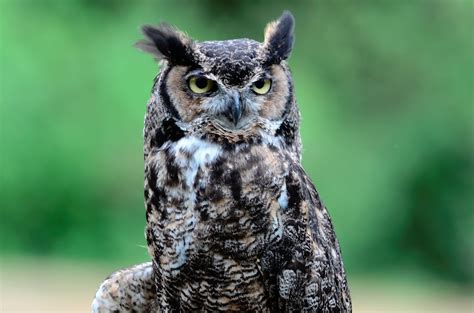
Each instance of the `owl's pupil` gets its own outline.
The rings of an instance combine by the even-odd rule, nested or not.
[[[263,88],[264,84],[264,80],[261,79],[261,80],[256,81],[254,84],[254,86],[258,89],[259,89]]]
[[[196,86],[201,89],[203,89],[207,87],[208,81],[206,78],[202,77],[198,77],[195,82]]]

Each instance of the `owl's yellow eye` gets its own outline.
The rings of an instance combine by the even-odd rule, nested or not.
[[[252,90],[256,93],[260,95],[266,94],[270,90],[271,84],[271,80],[269,79],[259,79],[259,80],[253,83],[252,86]]]
[[[192,92],[196,93],[197,94],[203,94],[209,92],[213,90],[215,86],[215,82],[212,80],[205,78],[207,77],[195,75],[197,76],[192,76],[188,81],[188,85]]]

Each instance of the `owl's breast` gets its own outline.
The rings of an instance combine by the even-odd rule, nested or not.
[[[148,219],[147,236],[149,244],[154,248],[151,252],[160,268],[161,275],[167,279],[176,279],[184,272],[191,272],[196,281],[206,281],[212,286],[212,276],[222,276],[231,284],[235,273],[253,278],[248,284],[255,284],[260,276],[256,263],[268,246],[281,239],[283,232],[281,211],[286,206],[287,198],[284,178],[287,170],[283,152],[274,146],[261,144],[236,146],[230,149],[192,137],[185,137],[176,142],[166,146],[151,157],[147,163],[148,171],[146,179],[155,200],[148,205]]]
[[[287,171],[283,154],[277,147],[261,144],[236,146],[231,149],[193,137],[185,137],[176,142],[165,146],[149,159],[148,166],[153,175],[147,174],[148,182],[157,199],[155,206],[164,224],[174,226],[180,221],[186,222],[199,230],[192,237],[202,241],[209,241],[210,247],[224,245],[232,250],[245,250],[246,255],[254,250],[248,247],[237,248],[239,242],[248,243],[267,232],[273,232],[271,225],[286,198],[284,177]]]

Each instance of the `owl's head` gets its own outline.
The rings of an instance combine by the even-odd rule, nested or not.
[[[156,79],[150,106],[161,106],[158,108],[149,107],[148,114],[160,114],[159,121],[172,119],[183,131],[227,139],[234,143],[243,138],[248,138],[265,134],[273,136],[296,136],[299,119],[299,113],[294,100],[291,74],[285,61],[292,51],[294,19],[291,13],[285,11],[279,19],[267,25],[263,43],[248,39],[197,42],[178,30],[165,24],[157,26],[144,26],[142,30],[146,38],[137,44],[139,48],[154,55],[156,59],[162,62],[161,70]],[[157,120],[156,116],[152,118],[148,116],[149,121]]]

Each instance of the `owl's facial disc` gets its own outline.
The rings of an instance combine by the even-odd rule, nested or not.
[[[171,104],[176,110],[181,121],[191,126],[201,127],[203,123],[211,123],[228,132],[241,131],[264,128],[270,123],[281,121],[288,103],[291,99],[290,94],[289,73],[285,66],[279,65],[274,65],[269,67],[257,69],[254,75],[236,85],[231,85],[222,79],[217,73],[207,72],[201,68],[182,66],[175,66],[170,69],[166,79],[166,89],[170,97]]]

